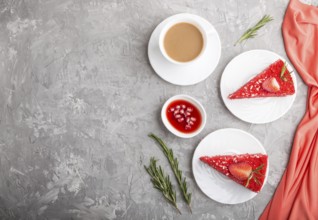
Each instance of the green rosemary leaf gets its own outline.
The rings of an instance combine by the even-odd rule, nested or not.
[[[262,19],[258,21],[258,23],[254,26],[248,29],[240,38],[234,45],[235,46],[240,43],[248,39],[253,38],[257,36],[257,31],[261,28],[266,24],[273,20],[273,18],[269,15],[264,15]]]
[[[188,192],[186,178],[184,177],[183,179],[183,175],[182,172],[179,168],[179,163],[177,158],[175,158],[173,153],[172,149],[169,149],[166,145],[160,138],[153,134],[150,134],[149,137],[155,140],[160,146],[169,162],[171,168],[176,178],[180,189],[182,193],[184,199],[187,204],[190,211],[192,214],[191,203],[191,193]]]
[[[162,170],[161,166],[157,166],[157,161],[153,156],[150,160],[150,164],[149,167],[145,166],[144,167],[147,172],[151,177],[151,182],[153,183],[153,187],[160,191],[167,200],[175,207],[179,214],[181,214],[181,213],[177,206],[176,199],[176,193],[172,186],[169,175],[165,175],[164,171]]]

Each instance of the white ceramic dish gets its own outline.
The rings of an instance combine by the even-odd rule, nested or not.
[[[148,48],[148,54],[149,60],[151,65],[155,71],[160,77],[166,81],[176,85],[183,85],[181,86],[192,85],[198,83],[204,80],[213,72],[217,65],[219,61],[221,54],[221,43],[217,32],[213,26],[206,20],[199,16],[191,14],[186,13],[182,13],[170,17],[161,22],[155,29],[152,34],[149,41]],[[164,57],[160,49],[159,44],[159,38],[163,28],[169,23],[181,19],[186,19],[191,20],[200,24],[205,31],[207,36],[206,46],[205,50],[199,58],[185,65],[180,65],[173,63]]]
[[[259,124],[271,122],[276,120],[283,116],[291,107],[295,99],[297,91],[297,82],[294,73],[291,73],[294,83],[295,89],[295,94],[290,96],[282,97],[253,98],[232,100],[228,98],[228,95],[234,92],[267,67],[278,59],[285,61],[282,57],[270,51],[264,50],[252,50],[243,53],[237,56],[226,66],[221,79],[221,96],[226,106],[232,114],[244,121],[251,123]],[[287,63],[287,67],[290,72],[293,71],[292,67]]]
[[[177,95],[170,98],[166,101],[162,108],[161,113],[161,118],[163,123],[168,130],[175,135],[182,138],[191,138],[195,136],[201,132],[205,126],[207,118],[205,109],[204,108],[199,101],[194,98],[190,96],[181,94],[182,95]],[[200,112],[201,113],[202,121],[200,127],[195,131],[191,133],[184,133],[179,131],[172,126],[168,120],[166,115],[166,111],[169,104],[176,100],[184,100],[189,102],[195,106]]]
[[[259,153],[266,154],[264,147],[262,145],[255,137],[248,133],[238,129],[228,128],[215,131],[206,136],[199,144],[194,153],[192,163],[193,174],[197,184],[202,191],[210,198],[218,202],[226,204],[236,204],[248,201],[257,195],[257,194],[236,183],[232,180],[200,161],[200,156],[209,156],[230,154]],[[264,182],[264,186],[268,177],[269,163],[268,163],[266,175]]]

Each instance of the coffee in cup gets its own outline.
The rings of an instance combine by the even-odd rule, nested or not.
[[[188,62],[193,60],[198,57],[202,50],[203,49],[204,41],[202,34],[198,28],[194,25],[186,22],[182,22],[172,25],[167,31],[163,39],[164,49],[168,56],[172,59],[179,62]]]
[[[204,52],[206,48],[206,43],[207,35],[202,25],[193,19],[189,18],[179,18],[169,22],[165,25],[161,31],[159,39],[159,47],[163,56],[172,63],[182,65],[191,63],[198,59]]]

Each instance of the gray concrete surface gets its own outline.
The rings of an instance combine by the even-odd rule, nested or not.
[[[281,34],[281,24],[288,0],[227,0],[105,0],[1,0],[0,5],[0,219],[197,219],[257,219],[272,196],[287,164],[294,132],[303,115],[306,101],[306,88],[298,76],[298,92],[295,103],[286,115],[273,123],[261,125],[248,124],[234,117],[225,107],[220,97],[219,83],[222,72],[228,62],[239,53],[252,49],[268,49],[286,57]],[[235,205],[223,205],[211,200],[201,192],[194,181],[191,169],[191,159],[195,148],[201,139],[214,130],[228,127],[240,128],[253,134],[263,143],[270,157],[270,172],[267,184],[261,193],[246,203]],[[222,43],[222,56],[218,67],[210,77],[197,85],[186,87],[174,86],[160,79],[151,68],[147,55],[147,44],[151,33],[159,22],[168,16],[182,12],[187,12],[200,15],[212,23],[219,33]],[[175,211],[152,186],[143,167],[152,155],[160,159],[159,163],[171,174],[166,160],[158,147],[146,136],[150,132],[160,135],[174,149],[193,193],[193,214],[190,215],[178,191],[178,203],[183,215],[178,215]],[[159,114],[163,102],[171,96],[180,93],[190,94],[202,102],[206,109],[209,119],[203,132],[194,138],[186,140],[175,137],[166,130],[160,121]],[[261,31],[258,37],[238,46],[232,45],[246,29],[266,13],[271,15],[276,19]]]

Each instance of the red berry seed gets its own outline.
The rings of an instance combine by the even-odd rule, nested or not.
[[[180,123],[184,121],[184,118],[179,118],[178,121]]]
[[[191,128],[191,126],[190,125],[186,125],[185,128],[186,130],[190,130]]]
[[[177,119],[181,118],[181,115],[180,114],[176,114],[175,117]]]

